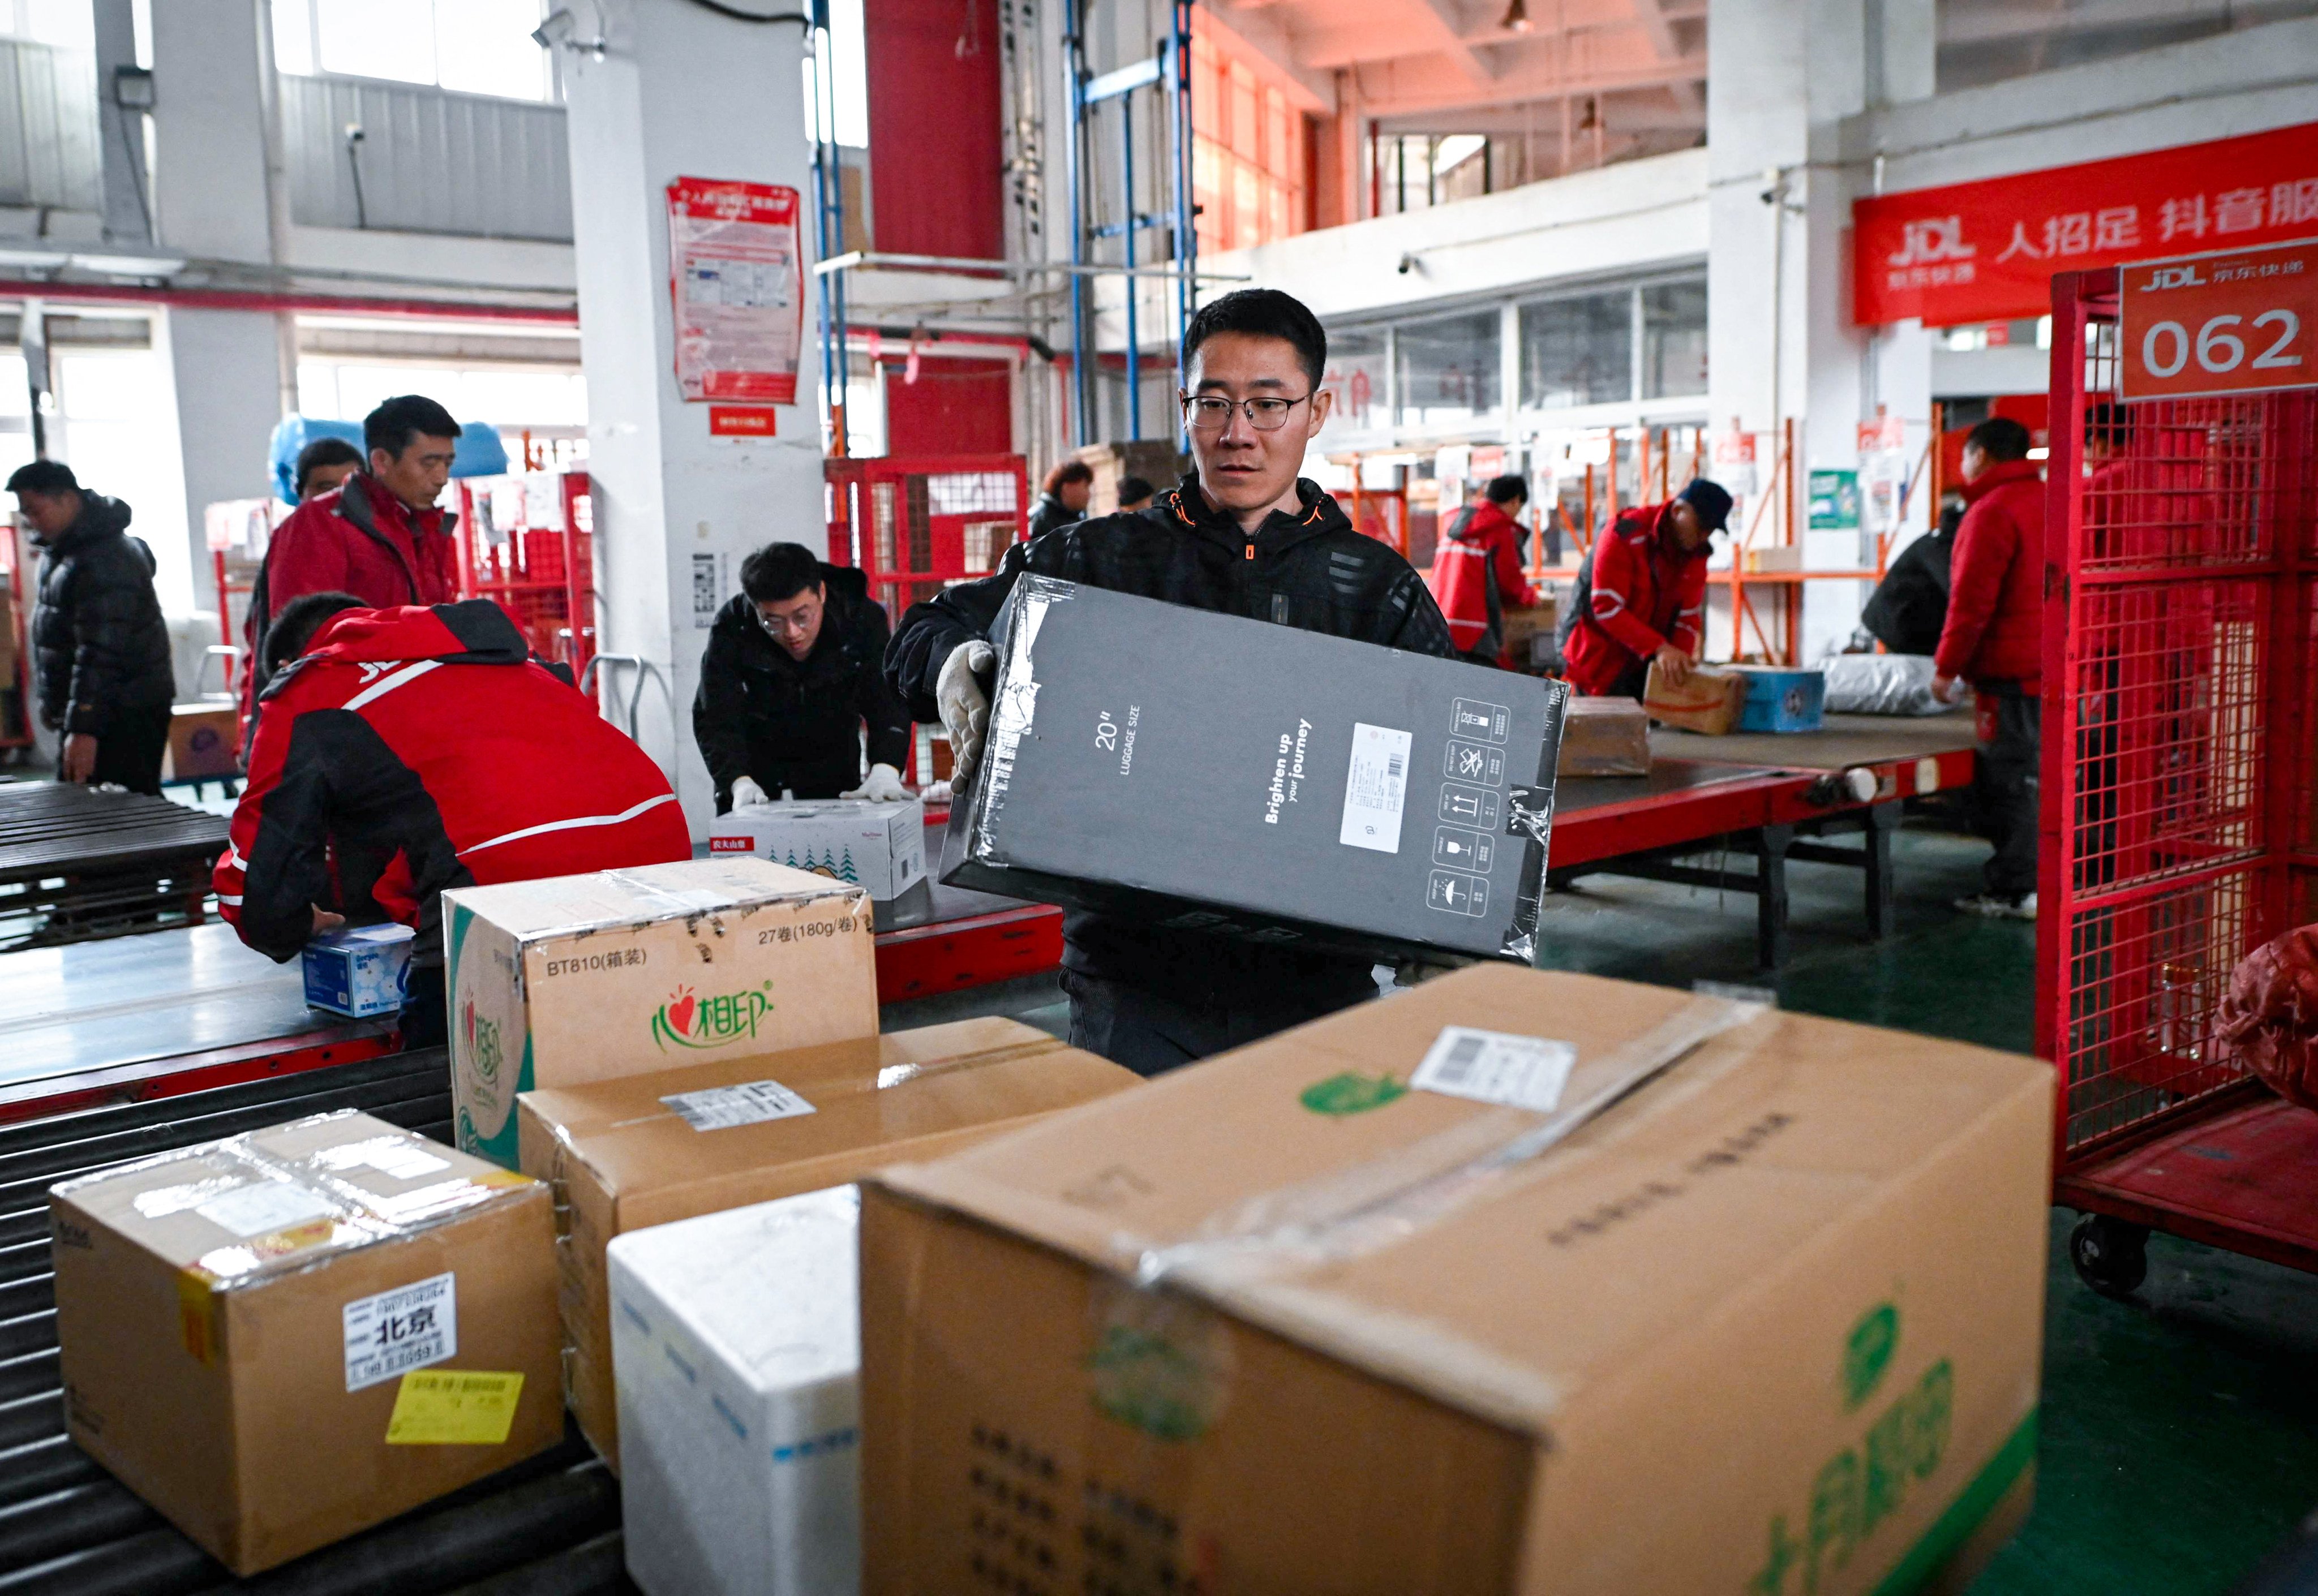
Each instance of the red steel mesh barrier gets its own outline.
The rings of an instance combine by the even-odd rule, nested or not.
[[[2318,851],[2314,851],[2312,710],[2318,687],[2318,407],[2310,392],[2116,402],[2116,273],[2056,279],[2048,494],[2037,1046],[2063,1073],[2059,1168],[2152,1131],[2244,1079],[2215,1043],[2215,1012],[2232,968],[2262,941],[2318,916]]]

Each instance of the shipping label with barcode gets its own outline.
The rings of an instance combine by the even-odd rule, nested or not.
[[[346,1389],[351,1393],[393,1378],[408,1371],[447,1360],[457,1354],[455,1275],[445,1273],[346,1304],[342,1310]]]
[[[1457,1027],[1444,1027],[1409,1080],[1410,1087],[1492,1104],[1549,1113],[1557,1108],[1576,1058],[1576,1049],[1567,1042]]]
[[[1412,734],[1408,731],[1355,722],[1345,796],[1340,826],[1340,844],[1397,854],[1406,797]]]
[[[816,1113],[814,1106],[777,1080],[766,1080],[663,1097],[660,1101],[678,1115],[696,1132],[733,1127]]]

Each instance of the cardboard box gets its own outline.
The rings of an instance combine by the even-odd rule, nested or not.
[[[311,1006],[356,1018],[399,1013],[406,999],[408,970],[415,939],[413,929],[400,923],[344,928],[315,938],[302,950],[301,960],[306,1001]]]
[[[616,1468],[618,1449],[605,1260],[607,1242],[624,1232],[840,1184],[897,1157],[932,1157],[1014,1123],[1135,1085],[1134,1074],[1011,1019],[984,1018],[573,1087],[526,1092],[519,1111],[522,1168],[552,1183],[558,1198],[562,1317],[570,1355],[567,1376],[569,1402],[589,1439]]]
[[[1747,549],[1744,551],[1745,559],[1744,569],[1747,573],[1779,574],[1800,572],[1804,569],[1804,551],[1801,545],[1781,545]]]
[[[1667,683],[1655,659],[1649,668],[1642,704],[1650,719],[1676,728],[1712,735],[1725,735],[1736,728],[1747,695],[1746,677],[1736,670],[1702,664],[1695,665],[1681,687]]]
[[[662,1070],[706,1056],[750,1055],[876,1035],[877,1020],[871,906],[867,891],[752,857],[696,861],[445,892],[453,1096],[460,1146],[512,1169],[517,1161],[514,1102],[521,1091]]]
[[[1194,1574],[1211,1590],[1577,1596],[1742,1591],[1826,1596],[1913,1588],[1991,1511],[2021,1510],[2034,1453],[2048,1217],[2053,1071],[2038,1061],[1642,985],[1484,964],[1274,1037],[935,1164],[890,1169],[863,1183],[861,1263],[864,1592],[1083,1587],[1089,1577],[1151,1591]]]
[[[1566,685],[1046,578],[1024,578],[1010,597],[986,749],[966,802],[953,802],[941,879],[966,887],[1263,942],[1388,957],[1430,948],[1526,959],[1534,932]]]
[[[49,1194],[60,1367],[70,1438],[235,1574],[250,1575],[391,1518],[556,1444],[562,1435],[552,1218],[547,1188],[359,1113],[310,1118],[144,1160],[56,1186]]]
[[[1783,733],[1817,731],[1822,728],[1826,679],[1822,670],[1742,666],[1737,669],[1746,685],[1746,695],[1737,725],[1738,731]]]
[[[1548,595],[1540,604],[1531,606],[1507,606],[1501,611],[1504,642],[1512,658],[1518,661],[1533,658],[1533,645],[1541,637],[1550,643],[1557,629],[1559,608],[1556,599]]]
[[[172,781],[229,780],[240,776],[236,752],[237,708],[232,703],[194,703],[174,705],[166,755],[167,778]]]
[[[926,876],[923,803],[912,801],[873,803],[856,801],[777,802],[738,809],[710,821],[706,838],[711,856],[751,856],[864,888],[876,901],[895,899]]]
[[[1649,776],[1652,765],[1648,716],[1637,701],[1622,697],[1572,696],[1566,707],[1557,771],[1561,777]]]
[[[607,1253],[612,1293],[620,1308],[612,1323],[623,1451],[622,1524],[627,1571],[648,1596],[829,1596],[859,1590],[858,1191],[850,1185],[634,1232],[614,1240]]]

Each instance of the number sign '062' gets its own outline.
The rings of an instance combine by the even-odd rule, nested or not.
[[[2119,394],[2125,399],[2186,397],[2318,386],[2318,242],[2301,242],[2237,252],[2127,265],[2121,268]]]

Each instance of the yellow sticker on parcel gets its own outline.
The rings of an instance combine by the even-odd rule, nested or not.
[[[525,1378],[523,1373],[431,1368],[404,1374],[384,1439],[390,1445],[502,1445],[509,1436]]]

